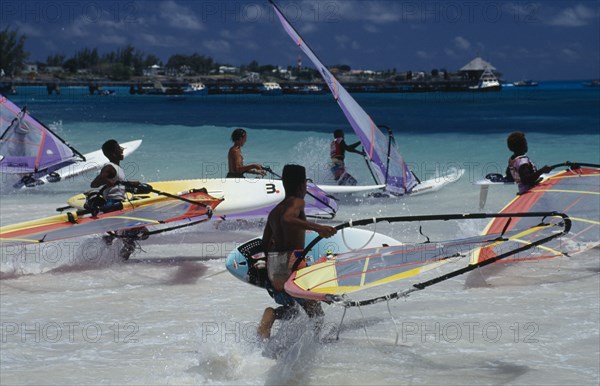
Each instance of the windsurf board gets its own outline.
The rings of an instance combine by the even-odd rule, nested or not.
[[[363,229],[353,228],[345,228],[340,230],[333,236],[329,238],[320,240],[307,254],[306,261],[308,265],[322,257],[329,256],[360,249],[384,246],[400,245],[400,242],[388,236],[375,232]],[[266,265],[260,263],[256,264],[260,259],[264,262],[264,254],[262,248],[262,239],[259,237],[250,240],[242,244],[230,252],[226,258],[225,265],[228,271],[238,279],[246,283],[259,287],[264,288],[264,282],[259,278],[266,277]],[[305,247],[315,239],[318,235],[317,233],[310,231],[306,233],[305,242]]]
[[[72,177],[76,176],[90,170],[99,169],[109,161],[103,154],[102,150],[97,150],[92,152],[84,154],[86,161],[80,161],[57,170],[49,175],[45,175],[35,180],[35,183],[20,186],[21,189],[42,185],[48,183],[53,183]],[[125,158],[130,155],[141,145],[142,140],[135,140],[119,144],[124,148],[123,154]]]
[[[285,191],[281,180],[265,178],[259,179],[227,178],[179,180],[173,181],[152,182],[148,183],[156,190],[176,195],[191,190],[204,188],[212,196],[225,199],[214,212],[214,216],[227,216],[231,218],[240,217],[265,217],[276,204],[282,201],[285,196]],[[67,202],[73,208],[82,209],[85,202],[85,194],[80,194],[70,198]],[[140,197],[156,196],[156,192],[149,195],[145,194]],[[129,194],[130,199],[135,197]]]
[[[69,238],[140,227],[157,225],[204,216],[210,217],[210,210],[219,204],[220,200],[200,191],[186,193],[176,197],[159,196],[128,202],[123,202],[123,208],[115,211],[93,215],[86,211],[74,211],[48,217],[0,227],[0,241],[10,243],[34,243],[49,242]]]
[[[461,178],[465,171],[464,169],[453,169],[453,170],[441,176],[423,181],[418,183],[410,192],[410,196],[414,196],[422,194],[435,192],[439,190],[448,184],[456,181]]]
[[[345,194],[366,192],[376,190],[384,189],[386,185],[362,185],[364,186],[358,185],[353,186],[337,185],[324,185],[318,184],[320,185],[316,185],[325,192],[329,194]]]

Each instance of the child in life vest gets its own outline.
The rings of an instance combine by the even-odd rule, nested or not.
[[[513,181],[518,184],[518,194],[522,194],[526,192],[538,183],[541,175],[550,172],[551,169],[548,165],[538,170],[535,165],[526,154],[528,150],[527,141],[523,132],[512,132],[507,139],[507,146],[514,154],[509,158],[506,180]]]

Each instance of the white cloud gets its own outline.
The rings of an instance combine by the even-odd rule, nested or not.
[[[96,19],[90,19],[89,17],[83,16],[76,18],[68,30],[69,34],[74,37],[85,37],[92,36],[96,37],[102,34],[118,34],[122,35],[124,31],[128,31],[131,27],[131,25],[123,22],[116,22],[112,20],[104,12],[103,16]]]
[[[334,37],[336,42],[337,42],[340,49],[344,49],[348,46],[347,45],[351,43],[351,41],[350,37],[344,34],[345,35],[337,35]]]
[[[371,0],[367,1],[361,0],[330,0],[326,1],[320,0],[305,0],[295,6],[290,8],[298,10],[302,13],[303,19],[307,19],[317,20],[321,22],[333,22],[341,20],[364,20],[369,21],[375,24],[385,24],[399,21],[401,17],[399,2],[384,0]]]
[[[579,4],[574,7],[570,7],[563,10],[558,14],[549,20],[548,24],[556,26],[573,27],[579,27],[587,25],[593,20],[598,18],[599,12],[584,5]]]
[[[571,62],[575,62],[579,61],[580,57],[580,56],[578,52],[570,48],[564,48],[560,51],[561,55],[566,61]]]
[[[434,57],[435,55],[426,51],[420,50],[416,52],[416,56],[421,59],[430,59]]]
[[[378,33],[382,31],[377,27],[371,24],[368,24],[364,26],[364,30],[367,32],[372,33]]]
[[[212,55],[219,54],[226,54],[231,51],[231,47],[230,43],[226,40],[208,40],[202,42],[202,46],[208,50]]]
[[[455,47],[461,50],[466,51],[470,49],[471,48],[471,44],[468,40],[461,36],[458,36],[454,38],[454,41]]]
[[[160,3],[159,8],[161,17],[169,26],[180,29],[189,30],[195,30],[195,31],[204,29],[203,25],[199,20],[191,9],[187,7],[179,5],[174,1],[168,0]]]
[[[365,19],[376,24],[382,24],[398,22],[400,20],[400,16],[395,13],[386,13],[386,11],[381,12],[373,9],[365,15]]]
[[[253,27],[244,27],[237,30],[232,30],[226,29],[219,31],[219,37],[224,41],[230,42],[231,45],[239,47],[244,50],[258,50],[259,46],[253,37],[257,35]]]
[[[70,36],[71,35],[75,37],[87,37],[89,34],[88,29],[89,31],[89,23],[87,22],[82,18],[76,18],[69,29]]]
[[[27,36],[28,37],[40,37],[45,35],[43,31],[39,28],[37,28],[31,24],[23,23],[19,21],[18,21],[14,23],[15,25],[18,29],[19,34],[23,34]]]
[[[186,42],[180,38],[175,37],[170,35],[167,35],[163,33],[154,34],[148,33],[138,33],[139,38],[152,47],[165,47],[186,46]]]
[[[452,57],[458,57],[458,56],[454,50],[449,48],[445,48],[444,51],[447,56]]]
[[[315,23],[306,23],[301,26],[300,30],[302,34],[308,34],[317,31],[318,29]]]
[[[542,5],[539,3],[510,3],[506,5],[507,9],[507,14],[512,15],[517,20],[524,22],[530,22],[539,21],[540,10],[542,9]]]
[[[98,36],[97,37],[97,41],[108,44],[117,45],[124,45],[128,43],[128,41],[126,37],[122,35],[116,34],[102,34]]]

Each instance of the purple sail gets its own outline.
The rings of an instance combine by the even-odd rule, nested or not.
[[[0,129],[2,133],[0,137],[0,172],[4,173],[32,175],[37,178],[68,165],[86,159],[46,126],[28,114],[25,108],[21,109],[0,93]]]
[[[362,144],[374,176],[379,184],[385,184],[387,190],[394,194],[401,195],[409,193],[418,182],[407,166],[403,158],[396,147],[390,144],[390,139],[374,123],[370,117],[320,61],[298,33],[290,24],[274,3],[272,3],[274,10],[287,33],[298,46],[309,58],[317,68]]]

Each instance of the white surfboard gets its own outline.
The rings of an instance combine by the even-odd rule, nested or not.
[[[376,190],[384,189],[386,185],[364,185],[362,186],[358,185],[354,186],[334,185],[323,185],[319,184],[317,186],[327,193],[330,194],[345,194],[365,192],[369,191]]]
[[[33,187],[49,183],[53,183],[61,181],[67,178],[73,177],[90,170],[98,169],[110,161],[103,154],[102,150],[97,150],[83,155],[87,161],[80,161],[57,170],[53,172],[51,176],[47,175],[43,176],[36,180],[36,184],[32,184],[31,186],[22,186],[21,188]],[[120,144],[120,146],[124,148],[123,155],[126,157],[133,153],[141,144],[143,140],[135,140]]]
[[[446,185],[450,183],[455,182],[461,178],[465,171],[464,169],[455,169],[442,176],[436,178],[423,181],[413,188],[409,195],[411,196],[434,192],[439,190]],[[323,185],[319,184],[318,186],[324,191],[329,194],[344,194],[357,193],[385,189],[386,185],[343,186],[341,185]],[[386,194],[382,194],[382,196],[386,196]]]
[[[493,185],[515,185],[515,181],[492,181],[488,178],[484,178],[473,183],[480,186],[479,210],[483,210],[487,201],[489,191],[489,187]],[[556,174],[560,172],[560,170],[554,170],[549,173],[540,175],[540,178],[544,179]]]
[[[426,180],[421,182],[417,185],[411,190],[410,195],[411,196],[434,192],[439,190],[446,185],[450,183],[455,182],[461,178],[465,171],[464,169],[454,169],[454,170],[442,176],[432,179]]]
[[[360,249],[379,247],[386,245],[389,246],[400,245],[400,242],[388,236],[368,230],[356,228],[345,228],[340,230],[333,236],[329,238],[320,240],[311,250],[306,257],[307,265],[317,260],[322,257],[334,255]],[[262,269],[254,264],[260,259],[265,260],[260,238],[255,238],[241,245],[228,254],[225,264],[228,271],[237,278],[242,281],[260,287],[264,287],[265,281],[257,280],[256,269]],[[305,247],[319,235],[312,231],[306,233],[305,242]]]

